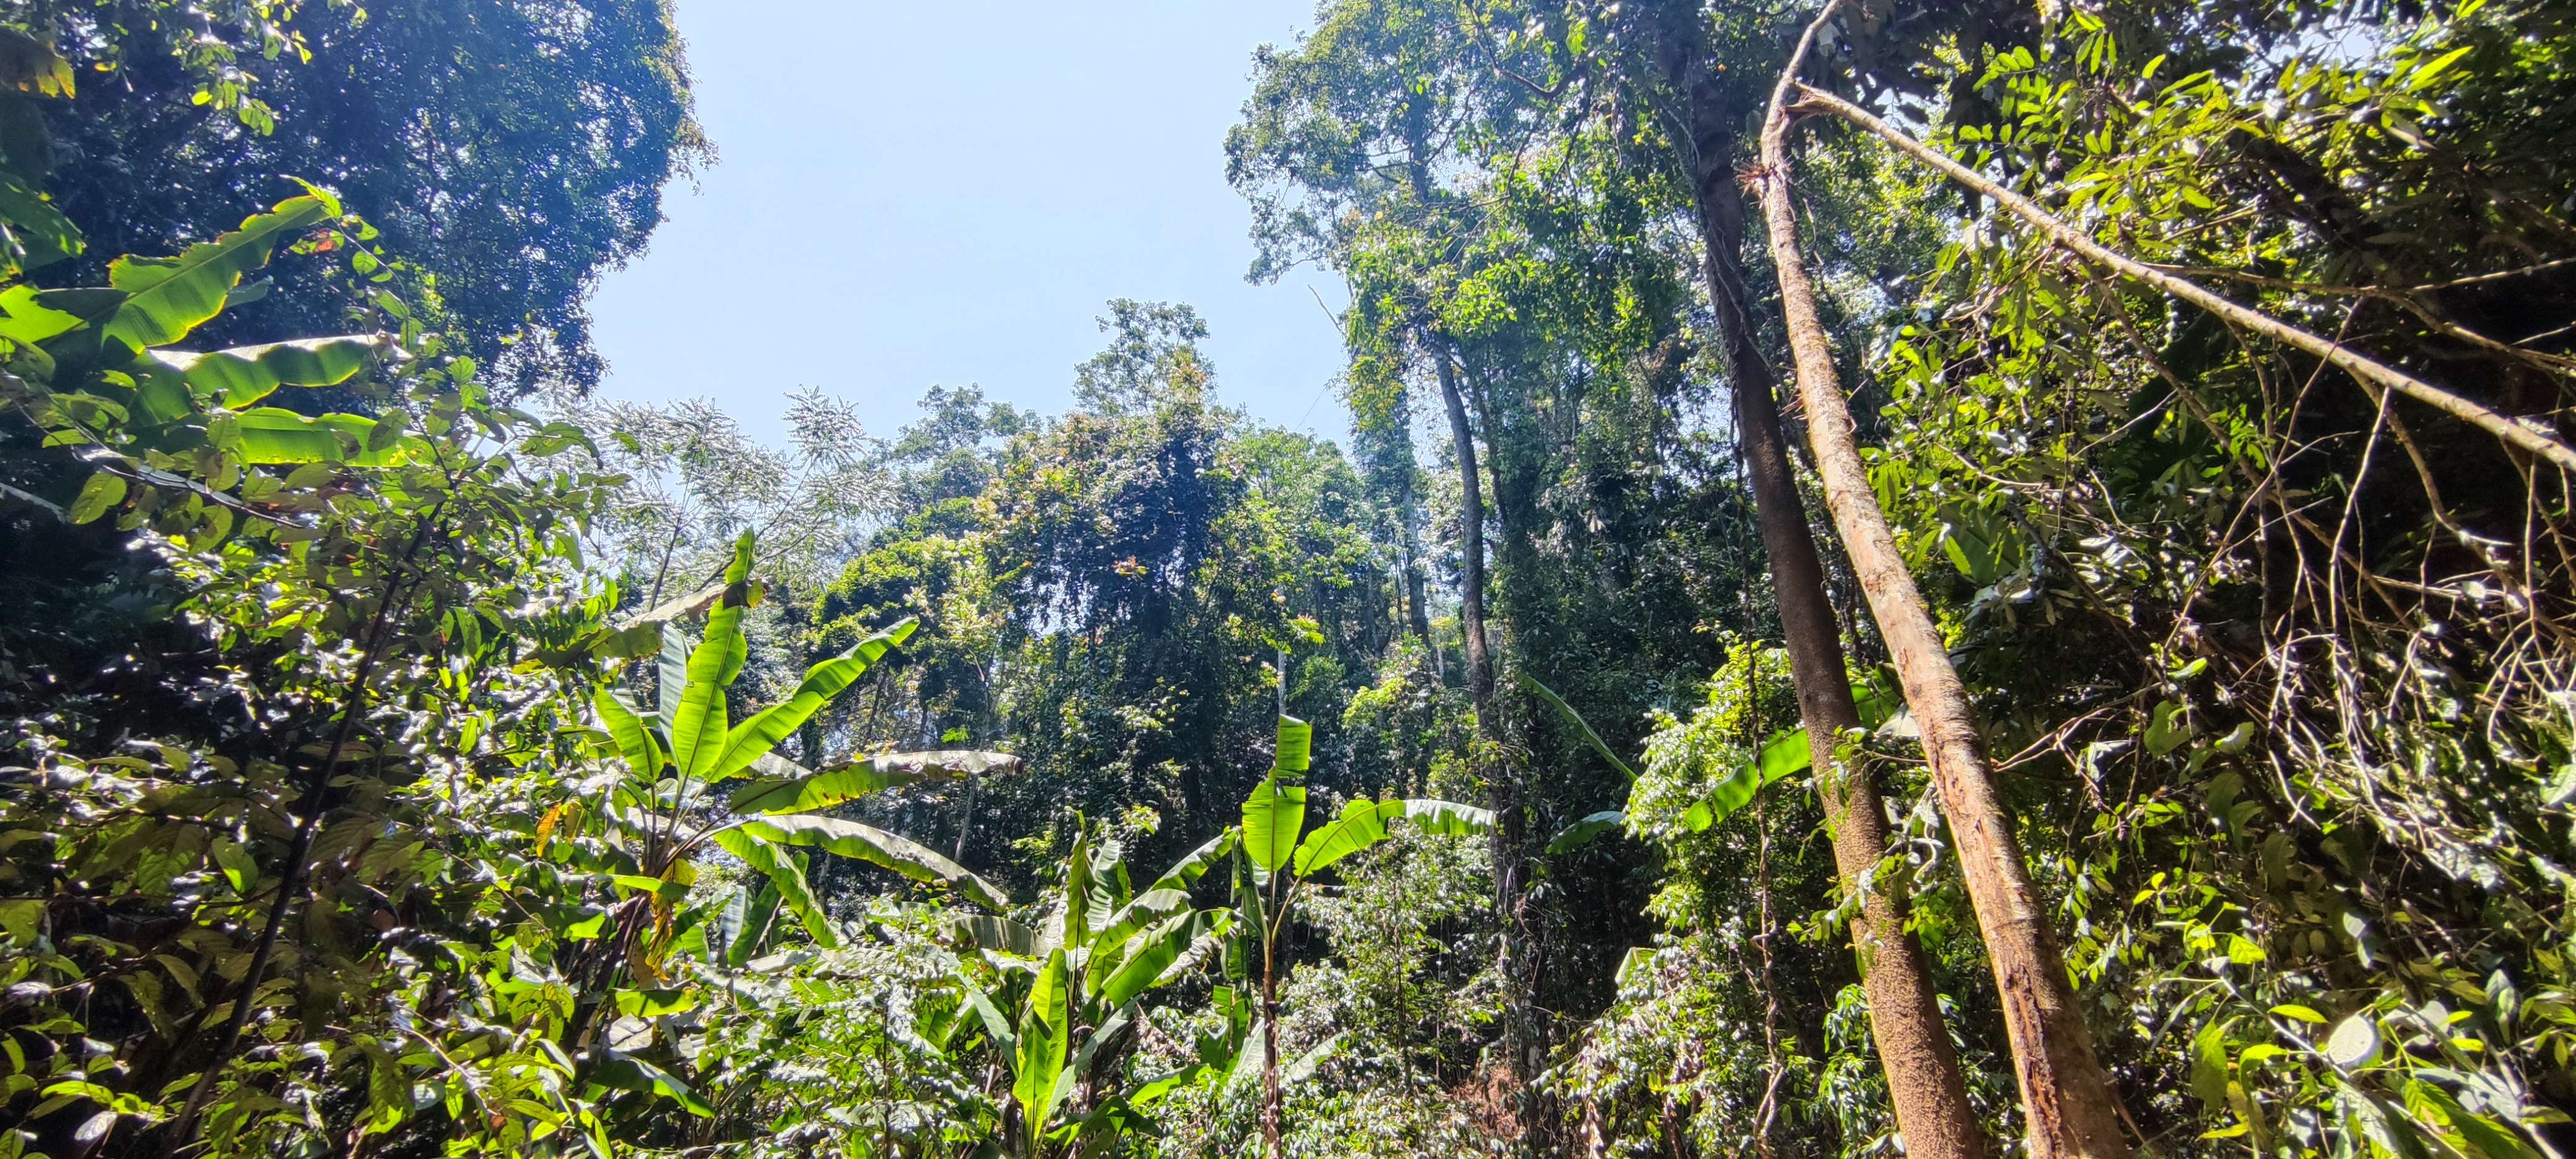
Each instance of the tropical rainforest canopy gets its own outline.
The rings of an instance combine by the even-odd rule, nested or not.
[[[1265,427],[1229,406],[1189,305],[1117,300],[1062,416],[938,388],[891,440],[818,393],[796,399],[791,446],[760,446],[712,402],[649,407],[597,399],[586,294],[647,242],[666,181],[708,158],[667,7],[649,0],[17,0],[0,13],[0,1156],[1598,1156],[2567,1159],[2576,1123],[2576,9],[2561,1],[1323,0],[1308,36],[1261,51],[1222,163],[1255,212],[1258,280],[1313,263],[1348,281],[1345,443]]]

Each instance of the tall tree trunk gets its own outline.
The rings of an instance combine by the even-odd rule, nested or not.
[[[1462,632],[1471,705],[1476,717],[1475,764],[1488,784],[1488,805],[1495,819],[1489,840],[1497,931],[1497,969],[1503,984],[1505,1071],[1514,1092],[1514,1117],[1526,1152],[1537,1117],[1528,1080],[1534,1057],[1530,996],[1520,955],[1525,939],[1519,912],[1522,833],[1521,803],[1515,772],[1498,760],[1501,739],[1495,675],[1486,628],[1483,494],[1475,438],[1462,393],[1455,349],[1447,335],[1427,326],[1423,338],[1430,349],[1450,426],[1462,484],[1459,543],[1462,556]],[[1408,179],[1418,204],[1429,210],[1442,200],[1429,174],[1431,110],[1427,101],[1417,99],[1407,106]],[[1490,404],[1481,407],[1492,422]]]
[[[1506,1073],[1514,1086],[1516,1113],[1527,1130],[1526,1058],[1530,1046],[1526,995],[1521,984],[1518,849],[1514,836],[1519,799],[1507,770],[1495,766],[1493,755],[1500,743],[1495,677],[1486,628],[1484,528],[1485,508],[1478,452],[1452,353],[1444,336],[1431,336],[1437,374],[1451,431],[1461,485],[1459,543],[1462,560],[1461,615],[1470,703],[1476,715],[1477,763],[1488,784],[1488,804],[1497,819],[1490,836],[1494,879],[1494,902],[1498,933],[1497,968],[1504,983]]]
[[[1901,678],[1950,825],[1966,885],[1986,942],[2014,1055],[2033,1159],[2127,1159],[2107,1075],[2099,1064],[2046,911],[2030,879],[2010,818],[1998,796],[1964,689],[1880,509],[1855,443],[1853,425],[1803,265],[1789,186],[1784,99],[1815,28],[1811,27],[1783,73],[1762,130],[1760,191],[1809,434],[1828,507]]]
[[[1867,767],[1846,767],[1836,761],[1837,739],[1859,725],[1837,618],[1827,595],[1821,561],[1796,485],[1776,404],[1776,382],[1754,339],[1737,257],[1742,247],[1742,203],[1733,175],[1733,115],[1709,77],[1696,39],[1685,39],[1666,60],[1668,74],[1687,97],[1693,153],[1688,157],[1704,243],[1706,270],[1732,386],[1733,407],[1819,790],[1828,816],[1841,889],[1863,901],[1853,924],[1854,951],[1871,1011],[1872,1033],[1909,1154],[1922,1159],[1981,1159],[1987,1152],[1939,1006],[1925,953],[1907,928],[1908,908],[1903,882],[1867,877],[1887,852],[1890,836],[1878,789]]]
[[[1403,569],[1404,593],[1408,627],[1420,640],[1428,653],[1436,657],[1436,649],[1431,630],[1426,601],[1427,579],[1413,544],[1409,542],[1405,545]]]

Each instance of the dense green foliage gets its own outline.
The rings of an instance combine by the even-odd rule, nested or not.
[[[1906,895],[1977,1125],[2001,1153],[2031,1125],[1987,938],[1859,575],[1816,516],[1862,726],[1811,754],[1736,430],[1707,245],[1750,228],[1701,179],[1736,172],[1806,12],[1661,2],[1329,0],[1299,44],[1264,49],[1226,160],[1254,209],[1258,278],[1319,262],[1348,280],[1348,449],[1230,410],[1189,306],[1116,300],[1060,417],[937,388],[888,440],[820,393],[794,397],[791,446],[760,447],[711,402],[649,407],[591,399],[581,300],[594,274],[640,247],[664,182],[698,150],[668,14],[657,5],[150,3],[21,5],[0,31],[0,1073],[0,1155],[1891,1155],[1903,1146],[1868,1008],[1816,762],[1869,771],[1886,794],[1894,839],[1858,887]],[[2576,741],[2570,488],[2544,459],[2103,269],[1842,120],[1805,105],[1793,188],[1876,494],[1957,666],[2132,1149],[2159,1155],[2554,1159],[2576,1143]],[[2576,349],[2576,18],[2563,3],[2180,5],[1843,7],[1805,74],[2112,247],[2564,440]],[[1767,258],[1737,253],[1756,355],[1784,362]]]
[[[399,265],[410,291],[394,308],[420,310],[466,346],[504,397],[542,387],[594,385],[603,367],[589,337],[586,299],[598,276],[639,254],[660,217],[663,186],[708,153],[694,125],[680,43],[660,0],[449,1],[360,6],[347,0],[261,0],[257,3],[44,1],[12,13],[19,34],[59,48],[80,86],[76,98],[6,115],[41,119],[49,143],[29,160],[88,243],[87,254],[37,279],[48,286],[88,283],[118,253],[167,253],[291,190],[290,177],[325,184],[382,232],[378,257]],[[213,338],[230,346],[343,329],[346,304],[309,269],[277,270],[277,292],[211,322]]]

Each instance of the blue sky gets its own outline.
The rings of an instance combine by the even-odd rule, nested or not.
[[[1249,89],[1250,53],[1261,42],[1289,43],[1311,20],[1312,0],[1169,0],[1129,3],[836,3],[831,0],[677,0],[702,122],[721,154],[716,164],[666,190],[667,219],[642,259],[605,278],[593,302],[598,344],[611,365],[602,393],[625,400],[712,396],[762,439],[780,439],[784,393],[808,385],[857,402],[871,434],[892,436],[930,385],[980,383],[990,396],[1058,414],[1068,406],[1073,367],[1103,344],[1094,320],[1110,297],[1187,301],[1207,319],[1221,398],[1268,422],[1342,439],[1347,416],[1327,385],[1342,361],[1337,335],[1318,298],[1340,310],[1347,295],[1331,275],[1307,272],[1272,285],[1247,285],[1249,209],[1224,182],[1222,140]]]

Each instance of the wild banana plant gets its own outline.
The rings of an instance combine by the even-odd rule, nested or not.
[[[1111,843],[1096,842],[1087,830],[1079,835],[1064,867],[1061,884],[1035,927],[1003,917],[974,916],[960,919],[960,933],[983,953],[960,967],[962,1051],[978,1028],[1011,1080],[1001,1142],[1013,1155],[1092,1154],[1125,1136],[1152,1130],[1142,1108],[1181,1085],[1187,1075],[1129,1084],[1123,1069],[1144,993],[1181,979],[1219,948],[1232,930],[1233,915],[1227,910],[1194,908],[1190,886],[1233,852],[1239,835],[1230,829],[1190,852],[1139,891]]]
[[[792,695],[736,724],[729,722],[727,693],[748,658],[740,620],[763,591],[752,578],[753,537],[741,538],[719,593],[706,607],[703,636],[691,648],[676,628],[666,624],[663,675],[657,711],[647,714],[620,692],[605,688],[593,699],[599,756],[619,772],[592,820],[577,799],[561,806],[541,825],[541,837],[597,820],[596,857],[617,897],[574,932],[597,940],[570,973],[581,1000],[565,1038],[575,1050],[593,1050],[585,1077],[604,1086],[659,1093],[702,1115],[710,1112],[678,1079],[599,1040],[597,1018],[606,1009],[639,1021],[658,1016],[654,988],[667,984],[674,952],[739,967],[763,944],[774,917],[784,909],[819,947],[837,947],[842,937],[805,877],[807,849],[877,864],[917,881],[944,886],[996,912],[1010,904],[997,889],[951,860],[895,833],[818,813],[888,789],[1015,765],[1005,754],[959,751],[885,754],[809,770],[772,751],[913,632],[909,618],[810,668]],[[757,893],[743,890],[716,906],[685,913],[681,908],[711,847],[732,855],[766,880]],[[633,1026],[606,1039],[635,1042],[643,1035]]]
[[[1279,936],[1313,877],[1343,859],[1382,843],[1393,833],[1389,826],[1400,817],[1425,833],[1459,835],[1489,833],[1494,820],[1491,811],[1446,801],[1426,799],[1353,800],[1331,822],[1305,833],[1307,791],[1303,782],[1310,764],[1311,725],[1283,714],[1279,717],[1273,767],[1243,803],[1235,895],[1238,928],[1258,949],[1260,1003],[1257,1045],[1246,1044],[1257,1053],[1263,1082],[1263,1126],[1267,1153],[1274,1159],[1281,1157],[1282,1073],[1278,1053],[1278,984],[1285,965],[1279,961]]]

